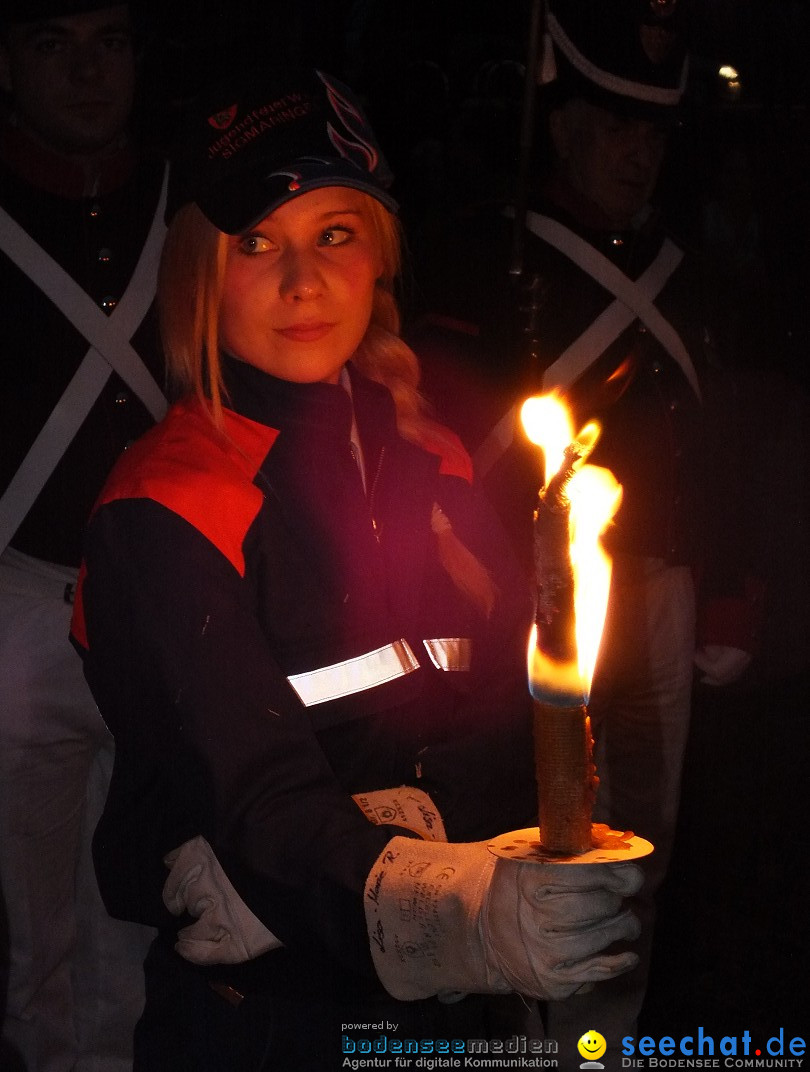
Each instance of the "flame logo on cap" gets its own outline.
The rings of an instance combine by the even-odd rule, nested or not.
[[[239,106],[235,104],[228,108],[221,110],[208,117],[208,124],[219,130],[227,130],[233,122]]]
[[[327,97],[336,115],[344,127],[355,140],[344,137],[331,123],[327,123],[327,129],[330,140],[340,155],[357,163],[358,153],[362,159],[362,166],[372,174],[379,164],[379,155],[372,141],[370,130],[364,118],[352,101],[346,98],[321,72],[316,72],[327,90]]]
[[[298,191],[305,177],[301,171],[281,170],[271,172],[266,176],[268,179],[277,177],[286,178],[290,180],[287,187],[290,192]],[[306,157],[301,160],[316,162],[323,166],[328,168],[331,162],[325,159],[317,157]]]

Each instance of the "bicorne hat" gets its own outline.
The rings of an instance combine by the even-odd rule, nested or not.
[[[674,114],[682,98],[688,73],[687,38],[687,0],[547,0],[544,40],[537,80],[559,102],[574,96],[581,96],[614,111],[654,118]]]

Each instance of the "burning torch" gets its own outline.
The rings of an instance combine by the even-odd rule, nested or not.
[[[620,505],[621,488],[608,470],[585,464],[598,439],[601,427],[593,421],[574,436],[568,411],[557,394],[528,399],[520,411],[527,437],[543,450],[545,475],[534,516],[534,560],[537,603],[528,654],[529,688],[534,701],[535,758],[539,793],[539,842],[547,852],[575,856],[595,847],[591,822],[597,783],[587,705],[605,617],[610,584],[611,563],[599,539]]]

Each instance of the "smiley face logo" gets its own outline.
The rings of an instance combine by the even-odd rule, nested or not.
[[[596,1061],[604,1055],[606,1051],[606,1040],[601,1034],[593,1030],[589,1030],[578,1040],[577,1047],[580,1055],[588,1061]]]

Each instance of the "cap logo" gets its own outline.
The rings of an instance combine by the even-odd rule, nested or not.
[[[372,140],[371,132],[359,111],[321,72],[317,72],[326,89],[328,101],[343,127],[355,140],[343,136],[331,123],[327,123],[327,131],[330,141],[341,156],[357,164],[363,169],[373,173],[378,166],[379,156]]]
[[[235,104],[229,108],[221,110],[208,118],[208,124],[218,130],[226,130],[235,119],[239,105]]]
[[[288,190],[292,192],[300,189],[301,184],[303,177],[301,173],[292,171],[281,170],[268,173],[265,177],[267,179],[278,177],[290,179],[287,186]]]

